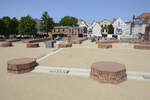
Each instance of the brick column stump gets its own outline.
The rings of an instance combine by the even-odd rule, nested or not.
[[[93,79],[98,81],[102,83],[108,83],[117,84],[126,80],[127,80],[127,77],[125,65],[114,62],[95,62],[97,63],[93,63],[91,67],[90,77]]]
[[[5,41],[7,42],[2,42],[0,45],[0,47],[11,47],[12,46],[12,42],[9,42]]]
[[[73,44],[81,44],[82,43],[81,40],[71,40],[69,41]]]
[[[20,58],[22,59],[17,59],[9,60],[7,63],[7,71],[8,73],[12,73],[19,74],[28,72],[32,71],[37,64],[36,60],[33,58]]]
[[[137,49],[143,49],[150,50],[150,45],[148,44],[137,44],[139,45],[134,45],[134,48]]]
[[[105,44],[99,43],[98,46],[98,48],[107,48],[105,49],[109,48],[112,48],[112,44]]]
[[[17,42],[22,40],[19,39],[8,39],[5,41],[10,42]]]
[[[61,48],[72,47],[72,43],[62,43],[58,44],[58,47]]]
[[[27,43],[26,47],[27,45],[27,48],[35,48],[39,47],[39,44],[37,43]]]

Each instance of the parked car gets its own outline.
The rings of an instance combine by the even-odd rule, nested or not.
[[[57,35],[56,40],[60,41],[58,40],[61,40],[61,38],[62,37],[58,36]]]

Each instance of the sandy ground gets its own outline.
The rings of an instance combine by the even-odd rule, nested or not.
[[[18,42],[13,42],[13,47],[0,47],[0,49],[1,55],[0,53],[1,58],[6,56],[10,59],[12,59],[16,57],[31,57],[36,58],[40,56],[48,53],[51,52],[51,51],[56,49],[57,48],[56,46],[53,48],[45,48],[45,44],[43,43],[39,43],[40,47],[36,48],[26,48],[26,43]]]
[[[114,61],[126,65],[127,71],[147,72],[149,72],[150,70],[150,65],[149,61],[150,57],[150,50],[141,50],[133,49],[133,45],[132,44],[120,43],[113,44],[113,48],[112,49],[108,49],[94,48],[94,46],[97,46],[95,43],[92,49],[91,44],[90,46],[88,44],[89,40],[88,42],[87,40],[84,46],[91,47],[91,48],[83,48],[83,44],[81,45],[81,49],[77,43],[77,48],[67,48],[62,51],[59,53],[48,57],[44,60],[39,63],[41,66],[62,67],[68,67],[85,68],[90,68],[91,64],[97,61]]]
[[[16,43],[14,47],[10,48],[0,48],[0,100],[94,100],[149,100],[150,98],[150,83],[146,81],[127,80],[127,81],[117,85],[99,83],[89,78],[74,77],[68,76],[58,75],[48,74],[44,74],[29,72],[31,73],[21,74],[19,75],[7,73],[7,67],[6,63],[9,59],[28,56],[29,57],[37,57],[43,54],[50,52],[51,49],[44,49],[43,47],[31,49],[26,48],[24,44],[20,43]],[[87,63],[90,59],[93,58],[91,62],[95,60],[104,59],[108,58],[110,57],[116,60],[121,59],[119,58],[111,57],[113,55],[112,50],[117,56],[118,57],[122,54],[121,58],[127,53],[129,59],[131,59],[131,54],[137,57],[133,57],[135,58],[140,56],[144,65],[148,64],[149,55],[150,51],[130,50],[126,49],[126,50],[119,49],[120,53],[117,55],[117,50],[116,53],[114,49],[110,50],[96,49],[91,49],[87,50],[83,48],[81,49],[75,49],[71,48],[69,49],[65,49],[60,52],[57,54],[50,57],[49,57],[41,62],[41,65],[45,60],[45,64],[47,60],[52,63],[59,62],[57,61],[63,60],[63,61],[56,64],[59,66],[67,65],[70,66],[69,63],[73,62],[72,66],[73,65],[76,67],[81,67],[82,64],[84,69],[89,67],[84,64],[87,59]],[[58,58],[62,56],[67,57],[71,57],[71,59],[67,58],[66,57],[64,61],[62,58]],[[134,63],[140,60],[139,59],[138,57],[137,60],[132,59]],[[57,60],[52,60],[51,62],[51,59],[55,59],[55,56],[58,56]],[[105,55],[108,55],[112,54],[108,57],[105,57]],[[99,58],[99,56],[103,54],[103,56]],[[76,57],[76,61],[72,62]],[[90,62],[86,64],[90,66]],[[75,53],[75,57],[72,53],[71,52]],[[138,68],[140,71],[140,69],[137,65],[137,70]],[[95,55],[99,54],[96,58]],[[80,51],[80,54],[76,53]],[[77,62],[81,60],[83,61],[81,62]],[[143,71],[145,67],[141,69]],[[125,56],[124,60],[127,59]],[[77,59],[77,54],[79,56]],[[148,57],[144,59],[143,57]],[[65,61],[64,64],[62,62]],[[143,64],[138,63],[141,65]],[[149,70],[148,67],[147,70]],[[105,52],[106,54],[103,53]]]

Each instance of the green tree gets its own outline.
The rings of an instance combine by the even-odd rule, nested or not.
[[[6,35],[5,32],[6,34],[6,29],[5,24],[1,18],[0,20],[0,35]]]
[[[59,26],[78,26],[77,21],[78,23],[78,19],[74,17],[70,16],[67,16],[63,17],[59,23]]]
[[[10,35],[11,33],[11,21],[10,17],[6,16],[5,15],[2,19],[3,22],[5,27],[5,31],[3,32],[6,34],[4,34],[6,37]]]
[[[18,34],[18,30],[19,22],[16,18],[17,17],[15,17],[11,19],[10,30],[11,34]]]
[[[107,26],[108,30],[108,34],[114,34],[114,28],[112,24],[111,24]]]
[[[21,18],[18,29],[19,33],[19,34],[24,35],[32,35],[32,36],[36,35],[37,31],[36,27],[36,23],[34,19],[32,19],[32,17],[28,15],[24,17],[21,17]]]
[[[51,32],[52,28],[53,30],[54,24],[53,18],[52,18],[49,16],[47,11],[44,11],[41,18],[40,29],[42,32],[46,32],[48,35],[48,32]]]

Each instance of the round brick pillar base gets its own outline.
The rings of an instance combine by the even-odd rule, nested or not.
[[[17,59],[9,60],[7,63],[7,71],[10,73],[14,73],[19,74],[28,72],[33,70],[34,68],[37,64],[36,60],[32,58],[20,58],[22,59]]]
[[[12,42],[2,42],[0,45],[0,47],[11,47],[12,46]]]
[[[98,81],[102,83],[108,83],[117,84],[126,80],[127,80],[127,77],[125,65],[119,64],[120,63],[110,62],[95,62],[97,63],[93,63],[91,67],[90,77],[93,79]]]

